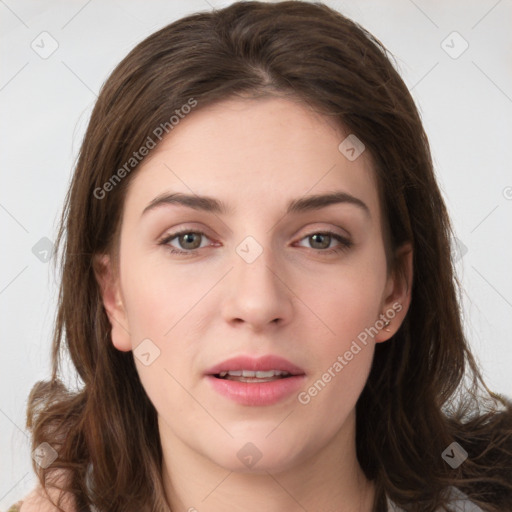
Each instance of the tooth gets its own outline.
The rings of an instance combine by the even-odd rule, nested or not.
[[[255,377],[256,373],[257,372],[247,370],[243,370],[240,375],[242,375],[244,377]]]
[[[252,378],[247,378],[241,377],[240,380],[240,382],[254,383],[271,382],[277,379],[273,378],[262,379]]]
[[[240,371],[232,371],[226,372],[231,376],[242,376],[243,373],[240,369]]]
[[[271,371],[258,371],[254,372],[257,374],[255,376],[258,378],[269,378],[279,374],[280,373],[273,370],[269,370]]]

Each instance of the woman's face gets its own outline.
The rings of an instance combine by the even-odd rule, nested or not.
[[[396,332],[406,312],[409,298],[405,285],[387,273],[378,193],[369,155],[344,135],[335,125],[296,102],[275,97],[261,100],[231,100],[194,111],[183,119],[151,153],[133,176],[126,196],[120,236],[119,276],[102,278],[104,302],[112,324],[112,339],[117,350],[132,351],[142,383],[158,413],[162,445],[176,453],[193,453],[229,470],[285,470],[337,443],[353,442],[355,405],[369,375],[375,343],[385,341]],[[287,371],[292,375],[268,373],[239,375],[241,371]],[[337,200],[309,198],[337,194]],[[227,379],[212,375],[229,370]],[[389,332],[382,328],[385,319],[390,319]],[[223,362],[241,356],[245,361]]]

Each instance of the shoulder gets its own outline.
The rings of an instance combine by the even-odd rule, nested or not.
[[[50,487],[46,490],[42,488],[39,483],[29,494],[15,505],[12,512],[59,512],[59,509],[51,501],[57,503],[61,493],[58,489]],[[76,512],[77,507],[74,497],[70,493],[66,493],[62,498],[61,507],[66,512]],[[64,483],[66,476],[65,472],[59,470],[57,477],[57,482],[60,484]]]
[[[59,509],[54,505],[48,496],[48,494],[56,501],[55,496],[56,493],[51,492],[47,493],[39,486],[24,498],[10,509],[8,512],[58,512]],[[69,499],[63,499],[62,506],[66,512],[75,512],[76,510],[74,505],[74,501]]]

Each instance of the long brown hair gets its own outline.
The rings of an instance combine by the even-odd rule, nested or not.
[[[56,485],[52,470],[65,469],[69,477],[61,488],[74,494],[80,511],[93,506],[99,511],[167,511],[161,478],[162,455],[155,410],[139,380],[132,353],[115,350],[110,337],[111,326],[103,306],[96,276],[95,256],[115,252],[126,189],[138,167],[132,155],[151,140],[158,145],[157,127],[172,129],[171,117],[185,105],[196,102],[195,109],[238,95],[286,94],[335,119],[363,142],[373,158],[391,251],[409,240],[414,246],[414,278],[411,307],[400,329],[390,341],[377,345],[370,377],[357,404],[357,455],[362,468],[378,489],[374,511],[385,509],[385,494],[407,511],[431,511],[446,503],[445,488],[454,485],[487,511],[512,510],[512,402],[487,390],[468,347],[461,324],[460,293],[451,258],[452,229],[434,174],[428,141],[415,104],[384,46],[362,27],[322,4],[287,1],[278,3],[243,2],[218,10],[193,14],[168,25],[138,44],[113,72],[103,86],[89,122],[63,212],[57,240],[62,274],[52,352],[53,362],[51,381],[35,383],[29,398],[27,421],[34,449],[46,441],[59,455],[47,469],[32,463],[42,485]],[[81,380],[77,390],[68,390],[61,380],[63,353],[67,352]],[[455,470],[442,459],[442,452],[455,441],[468,453],[468,459]],[[400,261],[387,261],[393,271],[400,271]]]

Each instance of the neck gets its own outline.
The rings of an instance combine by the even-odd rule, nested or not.
[[[373,483],[367,480],[357,460],[355,449],[355,415],[351,415],[331,441],[320,450],[307,456],[299,456],[291,467],[277,471],[271,469],[257,470],[257,465],[249,472],[234,471],[220,466],[209,458],[180,441],[159,418],[160,433],[163,453],[162,477],[167,500],[172,512],[180,511],[197,512],[224,512],[228,510],[243,510],[247,512],[280,512],[284,510],[291,512],[303,512],[307,510],[335,510],[341,512],[372,512],[375,490]]]

